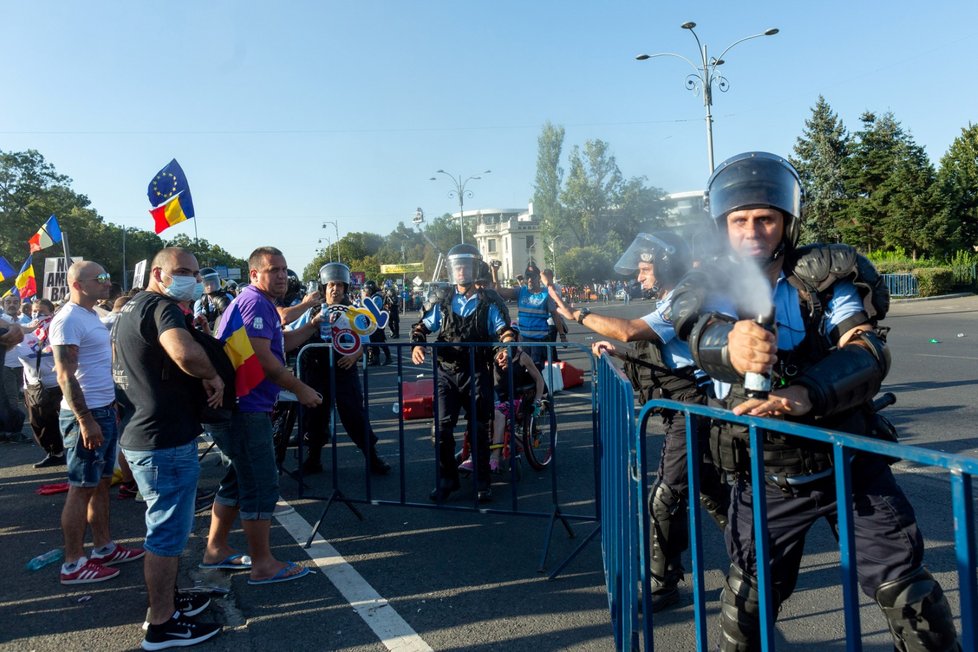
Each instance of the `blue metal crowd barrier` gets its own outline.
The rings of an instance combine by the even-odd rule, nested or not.
[[[299,497],[326,500],[322,514],[314,526],[307,547],[318,531],[332,504],[337,501],[346,504],[357,517],[363,519],[355,504],[392,505],[408,507],[526,516],[549,519],[539,569],[543,572],[554,526],[559,521],[572,539],[575,535],[570,522],[596,522],[599,518],[599,506],[596,499],[593,513],[587,513],[579,509],[569,510],[562,505],[559,493],[559,448],[557,420],[551,419],[548,434],[552,455],[548,465],[550,481],[550,511],[531,511],[519,508],[520,483],[516,481],[516,468],[510,468],[511,500],[508,508],[498,503],[483,504],[474,499],[469,504],[453,503],[412,502],[408,499],[405,472],[405,426],[403,414],[399,409],[397,438],[399,457],[399,480],[398,497],[394,500],[375,497],[369,467],[370,440],[365,438],[363,494],[358,496],[348,487],[341,487],[341,476],[338,471],[337,438],[338,418],[335,393],[336,382],[333,347],[328,344],[308,344],[299,351],[296,363],[296,373],[299,378],[308,381],[305,369],[308,365],[306,358],[312,351],[326,349],[329,355],[330,395],[323,397],[330,410],[329,427],[330,443],[323,451],[330,450],[331,492],[328,496],[306,495],[301,462],[303,455],[303,436],[298,438],[299,467],[295,473],[288,472],[297,480]],[[439,372],[438,355],[444,348],[461,346],[467,349],[469,362],[473,367],[477,348],[500,347],[511,351],[516,347],[547,347],[547,361],[553,362],[556,348],[587,352],[592,378],[595,363],[586,346],[578,344],[531,343],[497,344],[468,343],[464,344],[429,342],[425,365],[411,369],[430,371],[436,395]],[[396,405],[404,405],[403,381],[409,378],[406,366],[410,361],[411,343],[389,341],[382,345],[391,348],[397,382]],[[366,365],[359,365],[364,399],[363,410],[369,423],[371,368]],[[466,426],[456,426],[456,438],[465,438],[467,429],[479,427],[475,418]],[[549,411],[559,413],[560,397],[551,394]],[[433,403],[434,414],[428,421],[439,422],[439,409],[436,397]],[[515,437],[510,437],[510,460],[515,457],[516,446]],[[478,470],[478,449],[472,446],[473,467]],[[510,396],[514,396],[512,366],[508,374]],[[475,395],[469,397],[469,414],[475,414]],[[515,410],[510,409],[510,429],[514,432]],[[301,427],[304,408],[298,405],[298,423]],[[434,468],[436,487],[441,477],[437,463]],[[439,428],[434,428],[435,450],[438,449]],[[593,382],[590,389],[592,408],[596,393]],[[576,552],[558,568],[555,574],[576,556]],[[594,464],[595,482],[599,476],[596,458]],[[552,366],[543,372],[545,376],[556,372]],[[592,433],[597,419],[592,409]],[[553,388],[554,380],[551,374],[548,385]],[[598,435],[592,434],[593,446]]]
[[[916,277],[908,273],[902,273],[898,274],[882,274],[886,286],[891,296],[896,297],[913,297],[919,295],[918,284]]]
[[[627,378],[604,356],[597,366],[597,407],[600,438],[597,451],[601,476],[600,520],[602,556],[613,631],[617,650],[623,650],[626,644],[633,649],[637,649],[638,637],[638,603],[641,595],[639,587],[644,556],[636,514],[646,511],[640,506],[645,502],[633,489],[637,475],[638,456],[635,447],[634,389]]]
[[[856,574],[851,501],[837,498],[851,495],[852,475],[851,463],[855,452],[870,453],[943,469],[949,473],[960,598],[963,649],[977,650],[976,625],[978,621],[978,588],[976,584],[976,564],[973,477],[978,474],[978,459],[778,420],[734,415],[726,410],[657,399],[646,404],[641,410],[633,446],[643,460],[646,426],[655,409],[672,409],[686,414],[690,496],[699,495],[700,487],[695,415],[742,425],[749,429],[756,552],[761,615],[761,650],[774,650],[774,612],[771,601],[770,554],[767,530],[763,455],[753,454],[762,446],[765,432],[782,433],[828,444],[832,447],[835,471],[835,484],[838,508],[838,523],[847,651],[856,652],[862,649],[858,587]],[[707,650],[700,508],[698,501],[690,501],[690,536],[693,562],[695,624],[698,650]],[[635,516],[643,525],[640,552],[649,546],[648,516],[643,508]],[[646,474],[636,474],[633,488],[637,497],[646,495]],[[648,565],[642,565],[643,601],[649,597]],[[644,629],[648,649],[652,649],[651,622]]]

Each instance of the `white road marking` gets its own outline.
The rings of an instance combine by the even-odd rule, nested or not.
[[[951,359],[976,360],[978,360],[978,357],[964,356],[956,356],[933,354],[914,354],[920,357],[950,358]]]
[[[335,586],[377,636],[387,649],[396,652],[434,652],[431,648],[389,604],[387,600],[380,596],[339,553],[336,549],[321,536],[317,534],[308,550],[303,548],[311,560]],[[297,511],[275,515],[278,521],[300,545],[304,546],[313,527]],[[288,504],[281,500],[279,505]]]

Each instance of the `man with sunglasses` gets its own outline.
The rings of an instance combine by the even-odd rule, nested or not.
[[[61,519],[65,543],[65,562],[61,569],[61,584],[71,585],[105,581],[118,575],[120,571],[109,566],[140,559],[145,554],[142,548],[129,549],[113,542],[109,529],[109,490],[116,457],[118,433],[116,424],[115,393],[111,365],[112,360],[110,334],[94,309],[97,302],[107,297],[110,291],[110,275],[97,263],[90,261],[72,263],[67,274],[70,296],[69,301],[52,319],[49,331],[58,383],[62,391],[60,422],[67,458],[69,489]],[[86,525],[91,526],[94,549],[89,560],[83,553]]]

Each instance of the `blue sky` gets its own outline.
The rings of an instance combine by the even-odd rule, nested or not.
[[[184,166],[193,192],[199,235],[243,258],[259,244],[280,246],[294,269],[301,270],[334,231],[321,229],[323,220],[338,221],[339,232],[366,231],[386,234],[421,206],[430,217],[458,209],[446,178],[428,181],[438,168],[466,176],[493,171],[471,185],[466,207],[525,207],[533,193],[537,136],[546,120],[566,127],[565,151],[594,137],[608,141],[625,177],[640,176],[669,192],[702,188],[707,174],[703,100],[683,87],[689,66],[675,58],[635,62],[636,54],[669,51],[696,60],[696,42],[680,25],[690,19],[712,55],[742,37],[778,26],[780,34],[739,44],[724,59],[730,92],[715,92],[713,113],[716,160],[753,148],[789,154],[820,93],[854,132],[863,111],[891,111],[936,163],[964,127],[978,118],[978,92],[973,78],[973,44],[978,41],[978,1],[864,2],[608,2],[508,0],[298,2],[204,1],[34,2],[0,0],[0,60],[5,74],[0,90],[0,150],[37,149],[84,193],[109,223],[152,229],[145,189],[155,172],[174,156]],[[194,233],[189,222],[162,234]]]

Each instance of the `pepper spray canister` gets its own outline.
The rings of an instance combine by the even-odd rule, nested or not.
[[[767,399],[771,388],[771,377],[770,372],[765,373],[747,372],[744,379],[745,395],[750,399]],[[758,314],[755,320],[756,323],[769,332],[776,334],[774,310],[773,305],[768,312]]]

